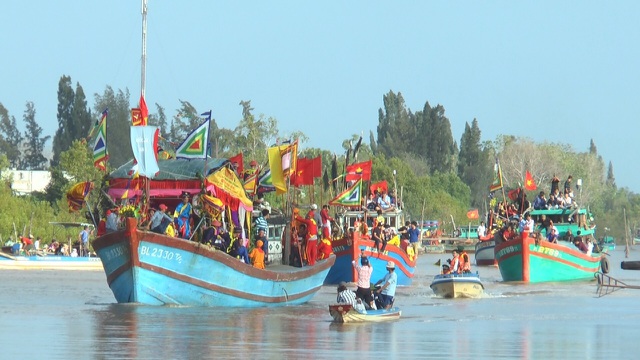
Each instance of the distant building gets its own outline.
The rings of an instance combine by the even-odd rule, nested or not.
[[[49,171],[45,170],[18,170],[10,169],[2,171],[2,178],[11,181],[12,185],[11,188],[16,194],[21,195],[31,194],[33,192],[44,192],[51,179],[51,175]]]

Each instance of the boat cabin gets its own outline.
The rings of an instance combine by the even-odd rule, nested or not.
[[[559,239],[565,239],[567,234],[567,230],[571,230],[572,234],[576,237],[578,229],[580,231],[582,236],[591,235],[595,238],[595,224],[593,223],[593,215],[585,208],[560,208],[556,209],[532,210],[531,215],[536,224],[536,228],[538,228],[545,217],[546,218],[552,220],[554,225],[558,230],[558,235]],[[546,229],[542,228],[540,232],[543,236],[546,236]]]

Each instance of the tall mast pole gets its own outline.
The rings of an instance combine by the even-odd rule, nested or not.
[[[141,94],[144,98],[145,95],[146,81],[146,45],[147,23],[147,0],[142,0],[142,47],[141,70]]]

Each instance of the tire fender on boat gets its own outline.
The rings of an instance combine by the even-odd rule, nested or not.
[[[609,273],[609,262],[607,258],[606,257],[602,257],[600,262],[601,272],[605,274]]]

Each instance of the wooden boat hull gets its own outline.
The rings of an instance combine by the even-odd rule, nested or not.
[[[0,254],[0,269],[23,269],[46,270],[85,270],[96,271],[103,270],[103,266],[101,260],[96,257],[73,257],[52,255],[40,256],[12,256],[4,254]]]
[[[336,258],[332,256],[311,267],[296,268],[288,266],[278,266],[265,270],[257,269],[208,246],[189,241],[137,229],[135,219],[126,219],[126,229],[105,235],[93,241],[93,246],[103,263],[108,283],[118,303],[139,303],[151,305],[168,305],[254,307],[295,305],[309,301],[320,288],[327,273]]]
[[[443,275],[436,275],[436,276],[430,286],[436,295],[445,298],[478,298],[484,293],[484,287],[477,274],[461,274],[457,275],[451,274],[447,274]]]
[[[496,266],[497,262],[494,255],[495,241],[491,238],[487,240],[479,241],[475,246],[475,257],[476,265],[483,266]]]
[[[396,320],[400,318],[401,314],[401,309],[394,307],[388,310],[368,310],[366,314],[362,314],[354,310],[350,304],[337,304],[335,305],[329,305],[329,310],[334,322],[341,323],[375,322],[382,322]]]
[[[542,240],[538,242],[533,238],[529,237],[523,239],[519,237],[512,240],[495,245],[495,255],[502,277],[504,281],[520,281],[530,283],[579,280],[594,280],[594,274],[600,269],[601,255],[587,255],[563,242],[556,244]]]
[[[368,257],[369,261],[373,268],[371,279],[374,282],[384,277],[387,273],[386,266],[389,261],[393,261],[395,265],[395,269],[398,279],[398,285],[410,285],[414,276],[416,262],[415,259],[410,259],[407,254],[402,248],[388,244],[384,253],[379,253],[375,251],[375,242],[361,237],[356,233],[351,239],[345,238],[333,241],[332,246],[336,259],[335,263],[330,270],[325,280],[325,284],[337,284],[342,281],[347,282],[357,282],[357,273],[352,264],[353,259],[357,261],[362,251]]]

